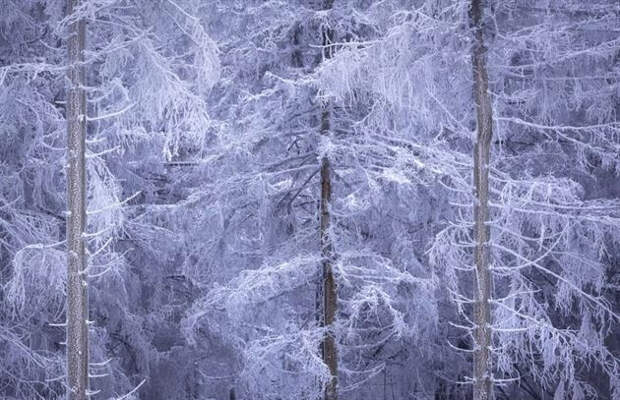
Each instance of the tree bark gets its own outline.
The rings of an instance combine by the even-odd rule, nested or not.
[[[86,400],[88,395],[88,360],[89,356],[88,341],[88,295],[84,235],[86,224],[85,196],[86,188],[85,152],[86,120],[85,71],[84,63],[85,29],[85,21],[80,19],[70,24],[68,44],[68,77],[69,83],[66,107],[67,129],[67,203],[69,212],[66,228],[67,250],[67,340],[67,379],[69,400]],[[82,0],[67,0],[67,15],[70,16],[80,4]]]
[[[331,199],[331,171],[329,157],[325,154],[321,160],[320,174],[321,188],[320,217],[320,238],[322,262],[322,324],[327,330],[321,346],[323,362],[327,365],[330,372],[331,378],[326,387],[324,396],[324,400],[337,400],[338,396],[337,388],[338,360],[335,336],[333,329],[337,308],[337,290],[333,270],[333,264],[335,257],[332,240],[329,235],[330,225],[330,212],[329,208]],[[320,135],[325,138],[330,136],[330,106],[328,102],[322,105],[321,116]],[[321,33],[324,59],[330,59],[333,54],[333,48],[327,46],[332,43],[333,33],[328,27],[323,27]],[[333,0],[326,0],[323,9],[332,9]]]
[[[491,359],[490,358],[491,330],[490,305],[491,277],[489,269],[489,229],[487,224],[489,217],[488,197],[489,175],[488,171],[492,133],[492,123],[493,119],[491,101],[488,91],[488,78],[486,66],[486,49],[484,45],[482,15],[483,17],[482,0],[471,0],[470,20],[474,38],[472,53],[474,94],[477,122],[477,137],[474,150],[474,177],[475,199],[474,215],[475,223],[475,254],[476,288],[474,310],[474,321],[476,325],[474,333],[474,379],[473,396],[475,400],[491,400],[493,395]]]
[[[472,0],[471,4],[470,17],[474,38],[472,59],[474,84],[474,98],[476,106],[477,137],[474,149],[474,186],[476,201],[474,208],[474,225],[476,245],[474,254],[476,266],[476,288],[474,310],[474,321],[476,325],[474,333],[475,342],[474,353],[474,400],[489,400],[493,398],[493,389],[490,351],[491,341],[491,315],[489,302],[491,294],[491,275],[489,269],[489,229],[488,225],[489,217],[489,156],[493,131],[493,115],[491,105],[491,99],[488,92],[489,80],[486,67],[486,49],[484,45],[482,15],[483,17],[482,0]]]

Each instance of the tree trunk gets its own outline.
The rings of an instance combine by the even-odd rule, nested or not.
[[[475,342],[474,353],[474,379],[473,396],[475,400],[492,400],[492,372],[490,355],[491,333],[490,304],[491,277],[489,269],[489,229],[487,223],[489,219],[488,196],[489,175],[488,171],[490,147],[492,135],[492,114],[491,101],[488,91],[488,77],[486,67],[486,50],[484,46],[482,26],[482,0],[472,0],[470,13],[471,25],[474,37],[472,60],[473,68],[474,95],[477,120],[477,138],[474,150],[474,176],[475,198],[474,214],[475,222],[475,256],[476,288],[474,310],[474,321],[476,325],[474,333]]]
[[[67,219],[66,234],[68,252],[67,257],[67,340],[67,366],[68,400],[86,400],[88,395],[88,300],[84,235],[86,224],[85,196],[86,186],[85,153],[86,118],[85,73],[84,61],[85,21],[81,19],[70,24],[68,44],[68,76],[69,84],[66,107],[68,156],[67,157],[67,202],[69,214]],[[81,0],[67,0],[67,15],[71,15],[80,4]]]
[[[321,346],[323,362],[328,366],[331,376],[330,382],[326,386],[324,400],[337,400],[337,376],[338,372],[337,365],[337,350],[333,326],[337,309],[337,289],[332,267],[335,257],[332,240],[329,235],[330,223],[330,215],[329,210],[331,195],[331,171],[329,159],[326,154],[321,160],[320,176],[321,184],[320,223],[320,238],[322,262],[322,324],[327,330]],[[320,131],[321,137],[330,137],[330,105],[326,103],[322,106]],[[333,32],[328,28],[323,26],[321,34],[323,47],[332,43]],[[324,47],[324,60],[332,57],[334,50],[330,47]],[[323,8],[328,9],[332,8],[333,0],[326,0]]]

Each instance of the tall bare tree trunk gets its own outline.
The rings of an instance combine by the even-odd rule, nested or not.
[[[66,106],[68,159],[67,174],[67,199],[69,215],[67,221],[66,233],[68,253],[67,258],[67,366],[68,400],[87,400],[88,393],[88,295],[84,235],[86,224],[85,195],[86,187],[85,150],[86,120],[85,71],[84,63],[85,22],[82,18],[70,25],[68,44],[68,58],[69,68],[68,72],[69,86]],[[71,15],[80,4],[82,0],[67,0],[67,15]]]
[[[474,321],[476,325],[474,335],[475,340],[474,357],[474,385],[473,396],[475,400],[491,400],[493,395],[492,372],[490,355],[491,335],[490,301],[491,285],[491,275],[489,269],[489,228],[487,224],[489,217],[488,197],[489,175],[488,170],[493,118],[492,113],[491,101],[488,91],[488,78],[486,66],[486,50],[483,37],[482,22],[483,15],[482,0],[472,0],[471,4],[470,17],[474,38],[472,59],[473,67],[474,95],[477,119],[477,138],[474,150],[474,170],[475,202],[474,212],[475,224],[475,256],[476,288],[474,310]]]
[[[327,330],[321,346],[323,362],[328,366],[331,375],[331,379],[326,388],[324,398],[326,400],[337,400],[338,396],[337,389],[338,361],[336,344],[333,326],[337,309],[337,290],[332,267],[335,257],[332,240],[329,235],[330,223],[330,216],[329,209],[331,197],[331,170],[328,156],[323,156],[321,160],[320,176],[321,184],[320,223],[320,237],[322,261],[322,312],[322,324]],[[328,46],[332,43],[333,33],[328,27],[323,27],[321,31],[324,59],[330,59],[333,54],[333,48]],[[330,133],[330,106],[327,102],[322,109],[320,131],[321,136],[328,137]],[[332,9],[333,0],[326,0],[323,9]]]

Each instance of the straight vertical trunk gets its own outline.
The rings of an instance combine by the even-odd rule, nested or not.
[[[337,290],[332,267],[335,257],[333,244],[329,235],[330,221],[329,207],[331,198],[331,170],[328,156],[323,156],[321,160],[320,176],[321,182],[320,225],[320,238],[322,262],[322,324],[327,330],[321,346],[323,362],[328,366],[331,378],[325,390],[324,400],[337,400],[338,395],[337,390],[337,350],[333,326],[337,309]],[[321,136],[330,136],[330,105],[325,103],[322,109],[320,132]],[[324,27],[321,32],[323,47],[331,44],[333,34],[329,28]],[[324,47],[324,59],[332,58],[333,51],[332,47]],[[326,0],[323,9],[331,9],[334,0]]]
[[[489,229],[487,223],[489,219],[488,197],[489,175],[488,171],[490,147],[492,135],[492,114],[491,101],[488,91],[488,77],[486,67],[486,49],[484,45],[482,23],[482,0],[472,0],[471,4],[470,17],[474,38],[472,58],[473,68],[474,95],[477,120],[477,136],[474,152],[474,172],[475,202],[474,212],[475,224],[475,256],[476,288],[474,310],[475,329],[474,334],[475,341],[474,356],[474,385],[473,396],[475,400],[491,400],[493,395],[491,359],[490,358],[491,330],[490,305],[491,277],[489,269]]]
[[[331,379],[326,389],[325,396],[325,400],[337,400],[337,351],[334,333],[333,326],[337,309],[337,291],[332,266],[334,259],[334,254],[332,242],[329,236],[330,217],[329,210],[329,206],[331,195],[331,176],[329,158],[323,157],[321,161],[321,190],[320,229],[322,264],[322,295],[323,293],[322,306],[323,312],[322,325],[328,329],[322,343],[322,357],[324,362],[328,367],[331,375]],[[322,113],[321,135],[327,135],[329,127],[329,111],[325,109]]]
[[[67,379],[69,400],[86,400],[88,395],[88,301],[85,246],[83,234],[86,226],[85,194],[86,188],[85,151],[86,120],[85,73],[84,61],[85,21],[81,19],[70,24],[68,44],[68,74],[69,86],[66,106],[68,155],[67,156],[67,202],[69,214],[67,219],[66,234],[68,252],[67,257],[67,339]],[[67,15],[71,15],[80,4],[81,0],[67,0]]]

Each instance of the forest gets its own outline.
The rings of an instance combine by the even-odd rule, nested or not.
[[[607,0],[0,0],[0,400],[459,400],[618,400],[620,391],[620,1]]]

